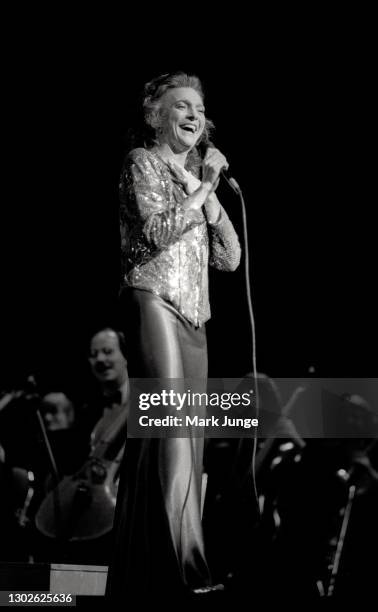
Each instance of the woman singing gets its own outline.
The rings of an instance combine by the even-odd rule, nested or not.
[[[221,170],[228,167],[226,157],[216,148],[208,147],[202,160],[197,146],[206,148],[212,123],[206,119],[202,86],[198,78],[182,73],[162,75],[145,85],[143,102],[144,120],[143,146],[131,150],[126,157],[120,183],[123,286],[121,293],[122,314],[128,341],[129,367],[132,376],[174,380],[183,387],[186,378],[195,379],[199,390],[206,391],[207,369],[207,352],[205,323],[210,317],[208,286],[208,264],[225,271],[234,271],[240,262],[240,247],[235,230],[215,194]],[[131,591],[146,595],[177,593],[180,589],[201,593],[214,590],[205,557],[201,524],[201,493],[203,437],[194,437],[190,432],[185,438],[129,439],[122,468],[115,520],[116,541],[114,558],[109,573],[107,591],[113,598]]]

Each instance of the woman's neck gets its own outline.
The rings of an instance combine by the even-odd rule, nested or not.
[[[153,150],[159,155],[162,160],[166,162],[169,161],[173,161],[185,168],[186,158],[187,160],[188,151],[178,153],[174,152],[171,148],[167,143],[162,143],[164,144],[159,144],[155,146]]]

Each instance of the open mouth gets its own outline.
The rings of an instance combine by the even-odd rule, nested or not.
[[[195,125],[191,124],[183,124],[179,126],[182,128],[180,129],[182,129],[193,134],[196,133],[197,129]]]
[[[112,369],[112,367],[110,366],[99,365],[96,367],[96,371],[100,374],[105,374],[111,371]]]

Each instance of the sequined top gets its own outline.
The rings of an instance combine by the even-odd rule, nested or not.
[[[208,263],[219,270],[234,271],[240,262],[240,247],[237,235],[223,207],[216,224],[209,224],[202,209],[196,210],[185,208],[184,201],[187,196],[182,186],[174,177],[166,164],[155,152],[142,148],[136,148],[128,154],[120,179],[120,201],[122,285],[148,290],[168,301],[189,321],[196,326],[200,326],[210,318],[208,283]],[[198,176],[198,169],[186,168]]]

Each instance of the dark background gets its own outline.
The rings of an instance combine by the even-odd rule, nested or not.
[[[268,5],[265,20],[239,13],[236,6],[214,9],[210,25],[204,22],[200,5],[176,7],[169,12],[174,25],[162,24],[162,5],[157,6],[160,19],[155,21],[147,5],[141,5],[143,18],[117,13],[110,25],[100,7],[93,25],[94,5],[82,16],[65,14],[60,6],[55,16],[45,8],[17,6],[13,21],[3,20],[2,106],[3,180],[0,232],[1,290],[0,347],[0,390],[25,384],[26,377],[33,373],[42,387],[65,387],[75,395],[84,393],[87,339],[93,327],[114,322],[119,278],[118,178],[125,149],[125,133],[133,121],[137,96],[144,83],[160,73],[181,69],[198,74],[205,84],[207,112],[217,126],[215,142],[225,153],[244,194],[248,213],[252,295],[256,325],[258,370],[276,378],[307,376],[310,368],[318,377],[376,377],[376,208],[375,169],[376,116],[374,46],[367,24],[376,22],[365,13],[360,20],[354,6],[323,10],[283,6],[281,10]],[[333,508],[330,498],[334,494],[333,463],[322,446],[307,444],[308,459],[298,464],[300,474],[277,475],[287,496],[289,531],[274,556],[265,553],[269,590],[273,563],[289,589],[305,575],[331,522],[321,511]],[[212,321],[208,324],[210,375],[238,377],[252,370],[250,334],[242,267],[236,274],[211,273]],[[368,495],[354,514],[349,559],[353,571],[345,574],[349,589],[362,593],[361,577],[370,563],[366,545],[375,553],[374,527],[377,504]],[[225,509],[225,523],[230,524],[228,511],[233,507],[240,533],[231,543],[244,544],[248,561],[252,549],[243,531],[250,524],[233,499]],[[241,236],[241,215],[237,197],[223,184],[219,195]],[[222,515],[213,524],[216,545],[219,537]],[[258,552],[259,577],[265,567]],[[374,585],[372,564],[367,580]]]
[[[2,303],[1,330],[2,387],[20,383],[32,372],[46,383],[79,385],[88,335],[97,324],[113,322],[118,289],[119,251],[117,182],[125,149],[125,134],[133,119],[139,92],[146,81],[161,73],[181,69],[198,74],[205,84],[207,114],[216,124],[215,144],[227,155],[233,173],[243,189],[248,215],[252,295],[256,325],[258,370],[273,376],[306,376],[311,366],[318,376],[375,376],[372,353],[375,342],[375,222],[373,213],[371,135],[372,81],[363,48],[357,56],[353,37],[347,46],[332,38],[292,39],[247,44],[230,52],[227,39],[219,40],[216,55],[208,48],[184,58],[173,50],[163,56],[153,45],[147,49],[142,43],[107,47],[98,36],[94,48],[85,38],[72,40],[69,35],[56,41],[52,30],[47,44],[26,45],[9,71],[9,111],[5,123],[10,135],[6,158],[6,181],[10,186],[3,205],[4,221],[1,226],[1,270]],[[213,318],[208,327],[211,376],[242,376],[252,369],[250,333],[242,268],[234,274],[211,273]],[[223,184],[219,194],[241,237],[241,215],[238,197]]]

